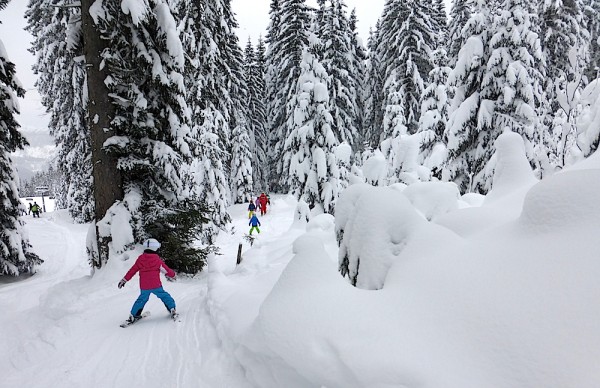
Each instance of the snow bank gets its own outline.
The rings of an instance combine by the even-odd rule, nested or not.
[[[377,292],[355,288],[342,279],[327,247],[331,242],[328,218],[314,223],[307,234],[295,240],[292,259],[260,307],[256,320],[240,338],[237,356],[247,367],[249,379],[258,386],[320,387],[540,387],[600,387],[596,361],[600,359],[600,286],[600,262],[597,258],[597,237],[600,232],[600,157],[537,182],[523,156],[522,141],[509,133],[499,138],[493,193],[481,204],[481,196],[462,197],[461,202],[483,206],[444,211],[430,223],[417,214],[407,197],[412,199],[425,215],[437,202],[456,207],[459,199],[438,185],[422,184],[399,190],[358,185],[349,188],[340,198],[334,227],[341,245],[338,258],[348,257],[348,266],[357,272],[356,286],[376,286]]]

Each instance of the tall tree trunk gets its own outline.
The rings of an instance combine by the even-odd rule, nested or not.
[[[106,41],[102,39],[89,12],[90,7],[95,0],[81,0],[82,12],[82,27],[87,74],[87,82],[88,98],[86,124],[90,130],[94,186],[95,214],[95,222],[101,220],[105,215],[108,209],[118,200],[123,199],[122,177],[117,168],[117,158],[107,154],[103,147],[104,142],[114,134],[111,124],[115,109],[108,96],[109,91],[104,82],[107,75],[106,68],[100,69],[101,53],[106,46]],[[103,237],[99,235],[96,225],[96,236],[98,257],[92,257],[94,265],[100,268],[108,259],[110,237]]]

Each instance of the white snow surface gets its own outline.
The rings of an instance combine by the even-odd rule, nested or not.
[[[497,185],[485,200],[472,195],[459,198],[437,185],[421,185],[415,188],[374,188],[364,184],[349,187],[336,210],[337,219],[323,213],[304,223],[293,222],[298,203],[290,196],[272,195],[268,214],[261,218],[261,232],[251,248],[241,237],[249,230],[245,204],[229,207],[235,232],[218,236],[221,255],[212,257],[207,270],[194,278],[179,277],[177,282],[162,282],[175,299],[182,322],[172,322],[158,299],[152,296],[146,308],[153,314],[130,328],[119,328],[139,292],[135,280],[119,291],[117,284],[139,253],[141,248],[112,259],[106,267],[91,274],[85,254],[86,225],[74,225],[63,211],[43,213],[40,219],[23,217],[34,250],[45,260],[34,276],[16,281],[0,276],[0,373],[0,387],[287,387],[374,387],[459,387],[600,387],[600,263],[597,246],[600,229],[600,156],[595,155],[538,183],[527,178],[519,159],[520,145],[504,134],[503,155],[497,155]],[[352,234],[351,246],[367,253],[367,246],[391,257],[380,290],[355,289],[338,271],[336,228],[345,224],[344,239]],[[425,203],[411,204],[412,190],[423,194],[418,201],[432,200],[446,205],[427,222]],[[383,236],[402,236],[402,249],[394,249],[394,240]],[[235,264],[238,244],[243,243],[243,262]],[[409,218],[394,220],[398,211]],[[379,257],[371,254],[374,265]]]

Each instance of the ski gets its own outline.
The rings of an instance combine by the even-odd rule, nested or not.
[[[134,324],[140,320],[149,316],[150,316],[150,312],[149,311],[145,311],[147,312],[142,313],[142,315],[137,319],[132,322],[128,320],[127,320],[120,325],[120,327],[125,328]]]

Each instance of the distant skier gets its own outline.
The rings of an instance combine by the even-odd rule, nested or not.
[[[261,224],[256,215],[254,214],[253,214],[249,222],[249,226],[251,226],[249,233],[249,235],[251,235],[255,228],[259,235],[260,234],[260,230],[259,227]]]
[[[128,322],[132,323],[142,318],[142,311],[151,294],[155,294],[164,304],[173,319],[177,317],[175,300],[163,289],[160,277],[161,268],[165,270],[167,278],[175,279],[176,275],[174,271],[167,266],[156,252],[160,248],[161,244],[156,239],[150,238],[144,242],[144,253],[140,255],[134,264],[118,284],[118,289],[122,288],[139,270],[140,286],[140,295],[132,306]]]
[[[250,219],[256,210],[256,206],[253,202],[252,198],[250,198],[248,208],[248,213],[249,211],[248,218]]]
[[[267,210],[268,199],[265,193],[262,193],[260,197],[259,198],[261,214],[261,216],[265,214],[266,214]]]
[[[34,202],[34,203],[31,207],[31,211],[33,214],[34,219],[35,217],[40,218],[40,214],[39,214],[41,209],[37,203],[38,202]]]
[[[255,206],[257,211],[260,210],[260,197],[257,197],[255,201]]]

